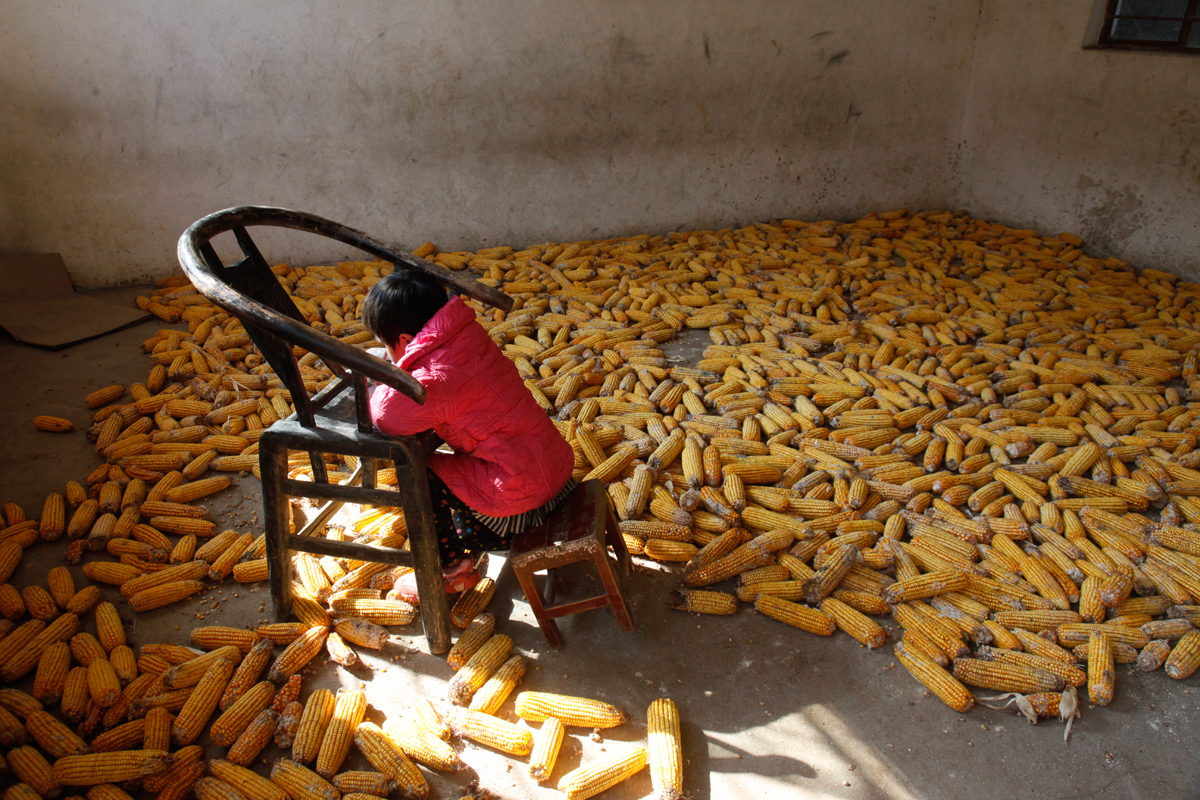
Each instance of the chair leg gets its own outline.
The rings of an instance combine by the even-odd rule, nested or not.
[[[558,649],[564,646],[555,620],[547,616],[543,596],[537,585],[536,578],[532,571],[524,568],[516,568],[514,572],[536,618],[544,636],[551,647]]]
[[[449,627],[450,610],[442,576],[442,569],[432,514],[428,483],[423,464],[415,467],[410,460],[406,465],[396,463],[397,475],[402,476],[407,472],[412,476],[409,481],[402,481],[403,505],[416,576],[422,621],[431,653],[440,654],[447,652],[451,647]]]
[[[276,622],[284,622],[290,614],[292,604],[291,587],[292,567],[287,540],[288,510],[288,499],[282,490],[282,483],[286,476],[286,450],[273,445],[268,434],[260,442],[260,469],[264,510],[264,523],[270,588]]]

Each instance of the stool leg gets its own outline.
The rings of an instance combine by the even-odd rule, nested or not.
[[[612,547],[615,552],[619,571],[619,577],[613,574],[607,553],[607,548],[603,548],[596,556],[596,563],[619,625],[624,631],[632,631],[634,627],[625,599],[625,592],[628,586],[631,562],[631,557],[625,544],[611,507],[607,507],[604,523],[606,544]]]
[[[613,609],[620,627],[626,631],[632,631],[634,626],[627,607],[622,590],[613,569],[607,553],[607,547],[596,551],[593,555],[593,559],[610,604]]]
[[[398,477],[408,473],[410,480],[399,480],[403,497],[402,501],[416,576],[423,625],[431,653],[440,654],[448,651],[451,645],[449,632],[450,610],[442,576],[442,569],[433,519],[427,478],[422,458],[413,460],[395,462]]]
[[[622,587],[627,584],[631,569],[632,559],[620,530],[619,525],[610,507],[606,516],[605,524],[606,532],[606,543],[614,550],[621,572]]]
[[[521,568],[513,570],[544,635],[551,647],[558,649],[564,646],[555,620],[546,616],[545,606],[542,595],[536,584],[535,576],[532,571]]]
[[[288,500],[282,489],[283,481],[286,477],[286,450],[273,444],[269,432],[260,439],[260,470],[264,511],[264,523],[270,588],[276,621],[284,622],[290,614],[292,604],[291,589],[291,579],[292,567],[287,540]]]

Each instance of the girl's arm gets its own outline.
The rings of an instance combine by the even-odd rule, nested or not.
[[[395,436],[410,435],[434,428],[441,420],[439,404],[427,384],[426,402],[421,406],[402,393],[388,386],[380,385],[375,388],[371,395],[370,406],[372,420],[378,429],[384,433]]]

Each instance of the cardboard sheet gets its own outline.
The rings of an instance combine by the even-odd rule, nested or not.
[[[140,309],[113,304],[75,292],[61,255],[53,254],[0,255],[0,325],[19,342],[51,349],[59,349],[84,340],[93,338],[144,320],[150,315]]]

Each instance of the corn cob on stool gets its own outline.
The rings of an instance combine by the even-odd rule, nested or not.
[[[448,288],[507,312],[514,302],[505,294],[395,248],[364,233],[314,215],[278,208],[243,206],[216,212],[193,223],[180,238],[177,252],[182,269],[200,293],[237,318],[283,384],[295,406],[295,414],[262,433],[259,446],[269,576],[276,617],[283,622],[291,612],[291,550],[371,562],[413,566],[417,576],[422,618],[431,653],[443,653],[450,648],[448,604],[443,584],[426,477],[426,455],[439,442],[431,433],[405,437],[386,437],[374,429],[369,416],[368,379],[391,386],[419,403],[424,401],[424,387],[409,374],[308,325],[247,232],[249,226],[283,227],[312,233],[346,243],[402,269],[423,270]],[[316,535],[344,502],[404,508],[411,551],[326,539]],[[321,358],[335,379],[310,397],[296,357],[295,347]],[[288,534],[288,499],[291,495],[327,501],[302,531]],[[329,483],[324,453],[358,457],[360,466],[346,483]],[[226,267],[209,240],[224,232],[233,232],[244,258]],[[287,478],[288,452],[307,451],[312,468],[311,483]],[[376,489],[376,460],[388,461],[395,465],[399,491]],[[228,388],[269,389],[263,376],[246,374]]]
[[[579,484],[542,525],[518,535],[512,544],[509,561],[546,639],[552,647],[561,648],[563,643],[555,619],[561,617],[611,605],[622,630],[634,630],[625,597],[625,589],[630,571],[631,559],[610,506],[601,480],[589,480]],[[553,595],[545,596],[536,584],[534,573],[549,569],[548,591],[553,592],[554,569],[568,564],[588,561],[593,562],[605,591],[601,595],[553,605]],[[614,549],[620,573],[614,572],[607,551],[609,545]]]

